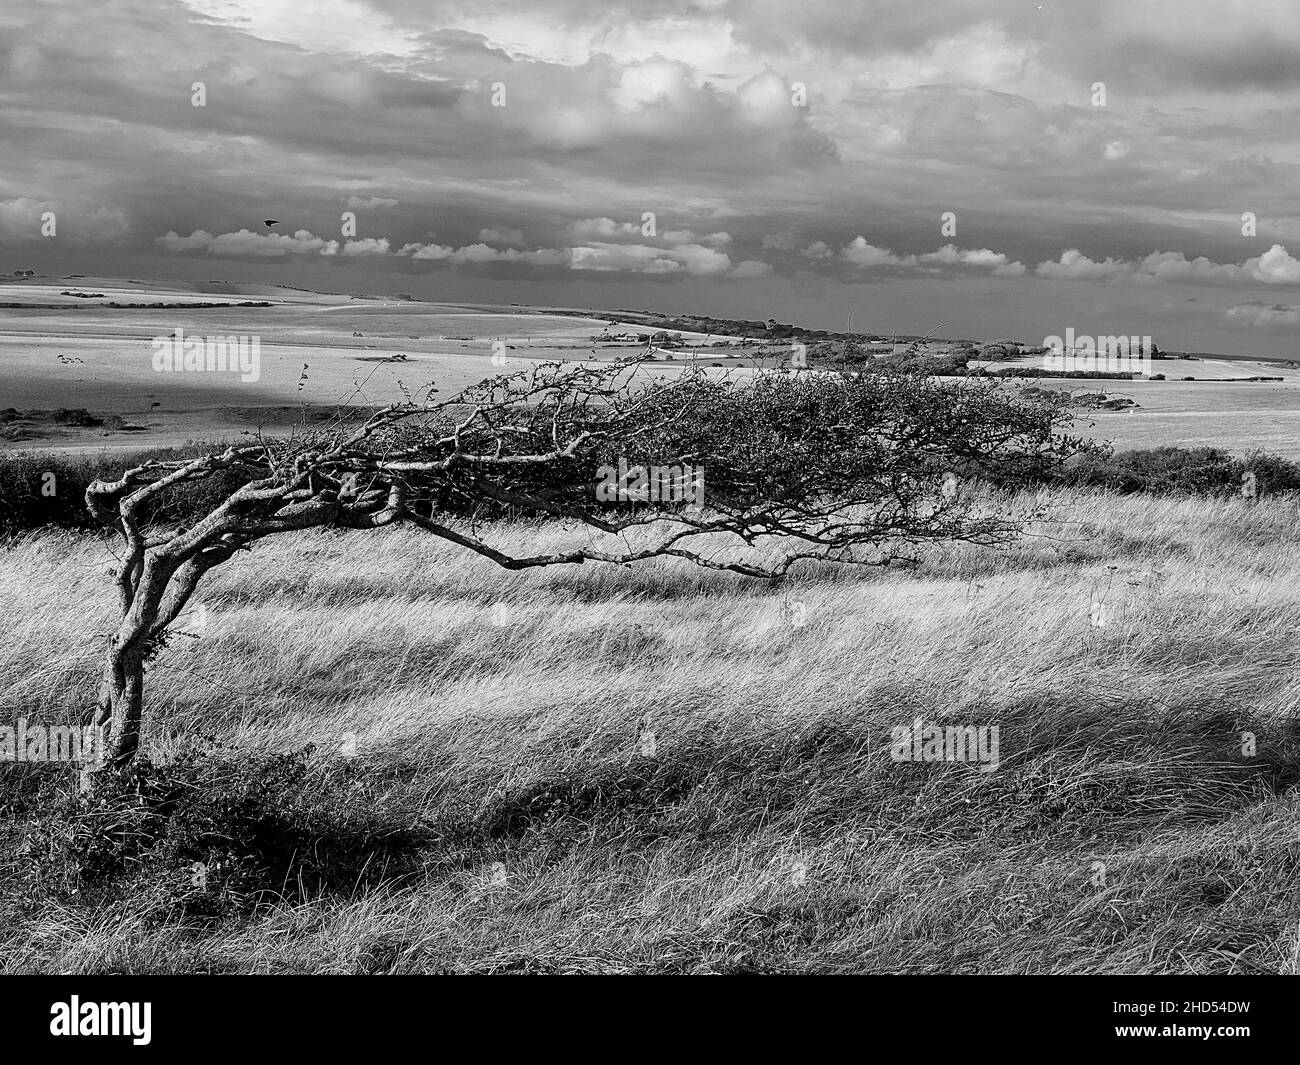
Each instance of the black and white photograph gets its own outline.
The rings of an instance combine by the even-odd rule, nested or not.
[[[1166,1040],[1258,1047],[1271,984],[1222,978],[1300,973],[1300,3],[1272,0],[0,0],[0,882],[0,972],[51,990],[22,1022],[52,1047],[166,1047],[169,1001],[209,993],[262,1010],[260,984],[188,977],[317,976],[553,975],[1005,976],[1016,983],[953,982],[954,994],[1051,997],[1036,1020],[1087,1049]],[[1142,978],[1084,982],[1074,1005],[1053,976]],[[322,994],[369,996],[378,984],[346,980]]]

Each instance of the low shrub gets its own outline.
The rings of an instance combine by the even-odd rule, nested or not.
[[[1256,451],[1236,457],[1224,449],[1209,447],[1192,448],[1162,447],[1154,449],[1083,455],[1051,475],[1056,482],[1069,486],[1094,487],[1125,493],[1145,492],[1225,497],[1241,493],[1247,482],[1246,474],[1253,473],[1256,494],[1300,490],[1300,465],[1277,455]]]
[[[0,453],[0,538],[40,527],[87,529],[96,527],[85,506],[84,493],[91,482],[98,479],[117,479],[127,466],[127,460],[108,452],[86,455],[51,452]],[[179,486],[179,493],[173,493],[166,507],[156,507],[147,519],[163,523],[181,523],[207,512],[250,477],[233,469],[201,481]],[[149,460],[170,461],[193,457],[216,449],[222,445],[195,443],[181,447],[144,450],[130,455],[132,465]],[[83,424],[77,420],[86,411],[58,411],[65,424]]]
[[[25,861],[29,896],[85,905],[123,903],[146,919],[216,918],[247,911],[264,902],[342,893],[401,876],[423,837],[386,805],[376,775],[364,773],[358,760],[345,759],[313,765],[313,746],[280,755],[224,757],[211,749],[192,748],[167,765],[139,759],[123,770],[105,771],[86,794],[77,793],[69,783],[26,822],[19,850]]]

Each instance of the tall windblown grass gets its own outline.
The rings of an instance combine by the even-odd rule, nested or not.
[[[1006,551],[945,545],[918,572],[817,570],[777,586],[663,560],[633,567],[562,567],[512,574],[409,529],[267,541],[209,577],[149,677],[147,754],[129,815],[77,801],[70,768],[0,768],[9,844],[0,839],[0,965],[12,971],[615,972],[1298,972],[1300,907],[1296,634],[1300,626],[1300,515],[1293,499],[1180,500],[1058,491],[1039,493],[1052,515]],[[93,698],[101,635],[112,622],[110,541],[81,533],[32,534],[0,557],[0,607],[12,630],[0,650],[0,719],[70,720]],[[918,717],[936,723],[1000,727],[1000,766],[892,761],[890,731]],[[512,524],[496,535],[543,547],[564,535],[551,524]]]

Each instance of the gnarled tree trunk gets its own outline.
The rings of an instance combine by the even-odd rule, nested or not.
[[[140,725],[143,710],[144,664],[142,653],[136,649],[120,646],[115,636],[107,652],[93,724],[102,730],[106,766],[120,766],[129,762],[138,750]]]
[[[117,631],[111,636],[105,656],[93,724],[102,729],[104,737],[105,766],[120,766],[129,762],[137,752],[142,715],[145,666],[162,631],[175,616],[170,610],[164,613],[163,603],[177,567],[166,555],[150,553],[135,567],[125,567],[119,577],[119,592],[124,609]],[[175,613],[185,604],[181,600]]]

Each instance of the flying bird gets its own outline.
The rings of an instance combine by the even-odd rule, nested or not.
[[[269,228],[278,224],[278,220],[270,219],[264,221],[264,225]]]

